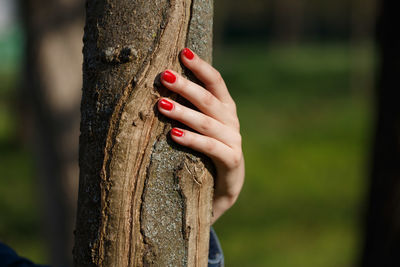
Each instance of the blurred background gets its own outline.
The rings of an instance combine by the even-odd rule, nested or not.
[[[374,122],[374,95],[379,59],[376,52],[375,27],[379,10],[374,0],[346,0],[328,1],[306,0],[257,0],[237,1],[219,0],[215,2],[214,53],[214,65],[220,71],[237,103],[241,126],[246,164],[246,181],[238,203],[215,224],[226,258],[226,266],[267,266],[290,267],[294,266],[333,267],[358,266],[363,246],[364,217],[369,183]],[[81,87],[81,55],[83,27],[83,0],[32,0],[26,1],[0,0],[0,240],[11,246],[21,255],[39,263],[68,264],[70,251],[76,199],[80,91]]]

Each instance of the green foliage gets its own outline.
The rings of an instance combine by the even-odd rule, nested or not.
[[[263,47],[259,45],[239,45],[216,51],[215,65],[220,70],[237,102],[243,137],[243,144],[246,163],[246,181],[241,195],[235,206],[216,223],[216,229],[220,237],[228,266],[314,266],[351,266],[355,263],[360,243],[361,210],[366,184],[366,162],[368,155],[370,128],[369,90],[352,88],[352,75],[360,71],[353,68],[353,50],[345,46],[331,46],[312,45],[297,47]],[[362,76],[368,75],[372,67],[372,49],[364,48],[367,66],[363,65]]]
[[[241,125],[246,163],[246,182],[237,204],[218,221],[215,226],[222,243],[226,258],[227,266],[327,267],[350,266],[355,262],[360,242],[360,218],[363,198],[365,193],[370,125],[369,89],[360,87],[368,83],[373,64],[372,49],[365,47],[352,48],[342,45],[304,45],[300,47],[276,47],[259,44],[240,44],[215,50],[215,66],[220,70],[237,102]],[[37,181],[31,155],[18,141],[16,116],[10,107],[14,92],[11,88],[17,80],[14,74],[7,73],[1,76],[0,125],[0,212],[0,239],[14,247],[18,253],[40,263],[45,263],[47,254],[40,228],[42,214],[39,207]],[[354,55],[362,59],[361,64],[354,64]],[[354,82],[354,73],[359,74]]]

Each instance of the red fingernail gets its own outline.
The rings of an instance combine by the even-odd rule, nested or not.
[[[162,75],[162,79],[169,83],[174,83],[176,80],[176,76],[171,72],[167,70],[165,71],[164,71]]]
[[[169,111],[173,109],[173,104],[167,100],[165,99],[163,99],[159,101],[159,105],[161,108]]]
[[[192,60],[194,58],[194,54],[193,53],[190,49],[186,48],[183,50],[183,54],[187,59]]]
[[[182,137],[184,133],[182,133],[184,132],[176,128],[174,128],[171,130],[171,134],[174,136],[178,137]]]

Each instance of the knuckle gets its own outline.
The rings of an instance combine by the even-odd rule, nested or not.
[[[242,157],[242,153],[238,151],[235,151],[234,155],[233,153],[232,155],[230,165],[230,167],[235,168],[239,167],[240,163],[241,165]]]
[[[234,129],[238,131],[240,130],[240,122],[238,117],[235,112],[226,112],[230,114],[228,115],[226,120],[227,124],[228,125]]]
[[[201,132],[206,133],[210,131],[213,127],[213,122],[210,118],[206,117],[205,116],[202,120],[201,118],[200,128]]]
[[[202,103],[206,106],[212,106],[214,102],[214,100],[215,100],[213,95],[207,91],[206,91],[203,97]]]
[[[170,112],[171,116],[173,116],[175,118],[182,117],[182,115],[183,111],[181,106],[177,103],[174,103],[174,107],[173,108]]]
[[[193,144],[197,143],[196,142],[195,137],[192,132],[188,131],[187,130],[183,136],[182,140],[184,140],[184,145],[186,146],[193,147]]]
[[[179,76],[179,81],[180,82],[176,83],[175,87],[174,87],[176,92],[180,92],[184,90],[188,85],[188,83],[189,83],[187,79],[181,76]]]
[[[228,196],[229,196],[231,206],[235,203],[237,199],[240,194],[241,190],[241,187],[236,186],[236,187],[231,189],[229,192]]]
[[[242,143],[242,137],[239,132],[236,137],[236,140],[235,140],[238,145],[239,149],[241,147]]]
[[[236,118],[235,120],[234,118],[233,125],[235,128],[235,129],[240,130],[240,123],[238,119]],[[240,142],[241,141],[241,137],[239,134],[240,138]]]
[[[236,151],[237,151],[241,152],[242,142],[242,137],[240,133],[234,130],[230,127],[226,127],[224,131],[229,134],[226,135],[230,137],[226,139],[226,143]]]
[[[219,84],[223,82],[223,80],[222,76],[220,72],[214,69],[214,79],[216,84]]]
[[[236,103],[232,100],[234,99],[230,100],[226,103],[223,103],[224,107],[227,111],[228,112],[230,113],[237,118],[237,108]]]
[[[204,148],[209,154],[213,154],[216,148],[215,142],[212,141],[214,140],[208,139],[205,140]]]

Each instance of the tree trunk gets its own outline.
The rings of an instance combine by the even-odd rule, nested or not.
[[[351,16],[350,14],[351,28],[350,43],[352,52],[350,61],[352,65],[351,67],[350,80],[350,87],[353,93],[357,94],[361,91],[365,91],[369,92],[374,88],[376,81],[376,77],[372,74],[376,71],[372,69],[366,73],[365,70],[365,51],[366,45],[370,45],[371,41],[374,37],[373,35],[376,27],[377,8],[378,4],[376,0],[353,0],[351,3]]]
[[[212,31],[212,0],[206,0],[134,1],[124,0],[99,0],[86,2],[86,23],[84,39],[83,93],[81,109],[80,164],[79,194],[74,257],[75,266],[207,266],[213,182],[209,160],[173,143],[167,136],[173,122],[162,117],[154,106],[161,95],[176,98],[163,88],[157,77],[166,67],[183,72],[178,57],[180,50],[186,46],[192,49],[207,60],[211,61]]]
[[[24,75],[25,79],[21,96],[21,112],[20,116],[23,122],[21,129],[23,133],[30,132],[29,136],[33,145],[35,158],[38,168],[38,177],[41,200],[43,207],[43,228],[51,254],[51,263],[55,266],[70,266],[72,262],[73,232],[75,220],[78,189],[78,150],[80,93],[82,86],[81,72],[82,56],[82,42],[84,19],[84,6],[81,0],[29,0],[20,2],[24,21],[27,40]]]
[[[372,171],[366,221],[365,240],[362,261],[362,267],[377,266],[388,267],[400,266],[400,150],[400,114],[398,77],[400,73],[400,42],[396,25],[399,19],[395,1],[385,0],[380,3],[380,14],[377,27],[380,62],[380,70],[377,89],[377,123],[374,144]]]

